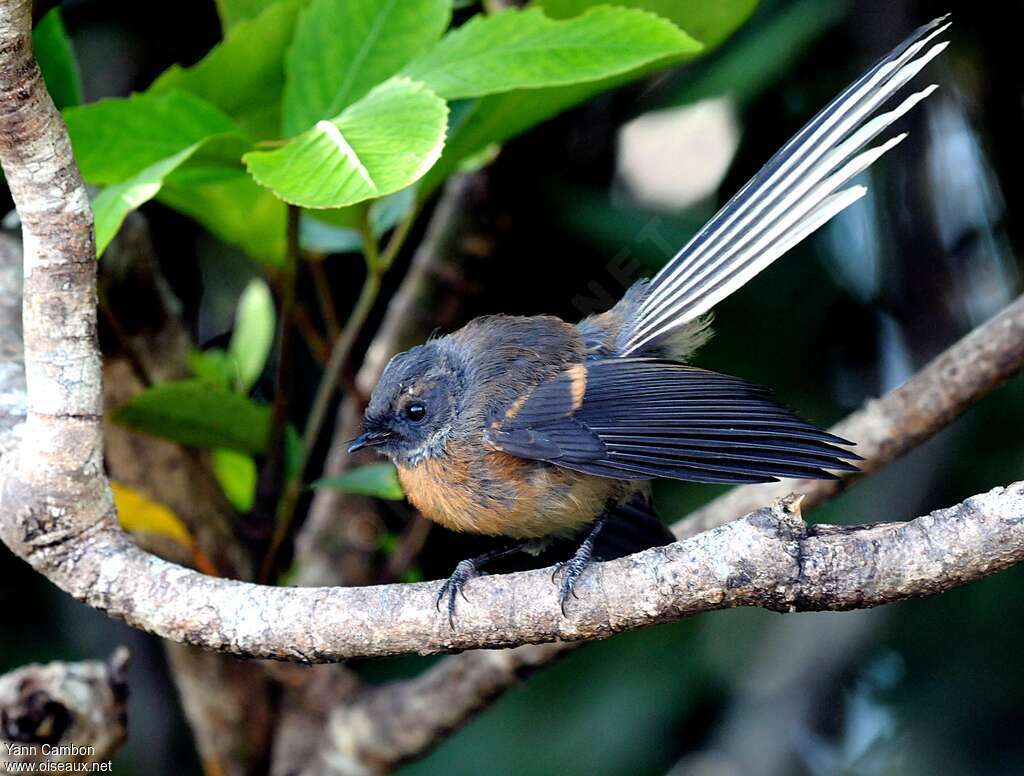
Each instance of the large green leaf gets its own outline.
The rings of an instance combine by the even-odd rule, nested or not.
[[[144,169],[127,180],[107,187],[93,199],[91,205],[94,212],[97,256],[101,255],[122,225],[128,213],[150,200],[160,191],[165,177],[194,154],[201,144],[197,143]]]
[[[451,0],[313,0],[309,7],[302,13],[286,61],[287,78],[284,93],[284,134],[291,136],[308,129],[321,119],[330,119],[395,73],[412,59],[428,49],[439,39],[450,21]]]
[[[199,63],[187,68],[174,65],[159,76],[149,89],[149,93],[162,94],[171,91],[184,91],[204,99],[237,121],[240,127],[257,139],[281,137],[281,97],[285,79],[284,70],[285,51],[292,39],[298,13],[309,0],[280,0],[253,17],[240,21],[228,31],[224,41],[213,48]]]
[[[134,430],[189,446],[230,449],[252,454],[261,454],[265,449],[270,417],[270,408],[255,402],[242,395],[204,380],[188,380],[160,384],[139,393],[113,415],[114,421]]]
[[[273,298],[267,283],[261,278],[253,278],[241,294],[236,312],[235,323],[229,346],[229,353],[236,365],[238,378],[237,389],[246,394],[257,381],[262,373],[274,341],[276,316]]]
[[[404,498],[404,493],[393,464],[385,463],[372,464],[356,468],[337,476],[317,480],[309,486],[313,488],[325,488],[339,490],[348,493],[390,500],[400,500]]]
[[[33,49],[48,91],[56,106],[60,109],[81,104],[83,92],[80,73],[72,45],[64,26],[59,8],[54,8],[43,17],[33,28]]]
[[[595,5],[602,4],[634,8],[649,11],[673,22],[705,46],[705,51],[716,47],[748,19],[758,5],[759,0],[661,0],[538,0],[537,4],[552,18],[565,19],[579,15]]]
[[[185,93],[169,93],[160,95],[137,95],[127,98],[113,98],[66,110],[65,117],[78,165],[84,178],[92,184],[102,185],[122,182],[161,161],[175,155],[189,147],[218,135],[230,135],[238,131],[233,121],[216,108],[203,100]]]
[[[664,18],[640,10],[598,5],[577,17],[565,20],[552,20],[539,9],[511,10],[491,16],[477,16],[444,37],[439,44],[404,68],[403,74],[425,83],[445,99],[475,97],[518,89],[560,86],[598,80],[627,72],[650,62],[700,50],[702,45]]]
[[[674,55],[642,65],[630,71],[600,80],[544,89],[518,90],[485,97],[467,104],[461,111],[454,111],[443,157],[424,178],[420,185],[421,196],[428,195],[467,158],[474,156],[497,143],[501,143],[562,112],[601,93],[665,67],[687,61],[708,49],[697,52],[688,47]],[[612,5],[623,5],[647,11],[658,11],[707,45],[716,45],[735,30],[756,6],[755,0],[724,0],[720,3],[708,3],[695,0],[609,0]],[[599,0],[541,0],[545,10],[560,18],[575,16],[596,5]]]
[[[180,168],[167,179],[158,196],[159,201],[195,219],[212,234],[227,243],[237,246],[254,259],[272,266],[282,266],[286,250],[287,206],[272,193],[259,185],[247,174],[240,172],[227,179],[203,181],[197,179],[193,171]]]
[[[250,152],[243,159],[254,178],[287,202],[309,208],[338,208],[398,191],[419,179],[436,161],[442,151],[448,110],[444,101],[423,85],[404,78],[394,78],[374,89],[332,121],[322,121],[281,148],[271,151]]]

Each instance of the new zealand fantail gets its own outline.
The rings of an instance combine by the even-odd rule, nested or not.
[[[834,478],[828,470],[855,471],[847,442],[813,426],[776,402],[766,390],[736,378],[685,365],[685,360],[708,338],[708,311],[865,193],[863,185],[843,186],[906,137],[902,134],[867,148],[870,141],[937,88],[933,85],[908,97],[886,113],[877,110],[948,44],[934,40],[949,26],[942,17],[918,29],[812,119],[651,280],[636,283],[612,309],[574,325],[553,317],[488,316],[391,359],[366,409],[364,431],[350,450],[373,446],[394,462],[409,499],[425,516],[451,529],[514,539],[517,544],[461,563],[437,595],[452,619],[457,595],[483,564],[519,549],[533,550],[552,537],[582,536],[577,552],[561,568],[560,599],[563,609],[575,582],[593,556],[598,534],[615,520],[626,520],[648,537],[637,549],[673,540],[649,507],[649,480],[662,477],[709,483],[759,483],[784,478]]]

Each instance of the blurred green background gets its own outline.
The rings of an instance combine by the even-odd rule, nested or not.
[[[898,0],[766,0],[738,34],[705,60],[598,98],[506,145],[489,173],[489,199],[502,235],[466,312],[553,313],[574,320],[624,291],[627,280],[652,272],[815,111],[916,25],[952,10],[951,49],[925,72],[941,90],[904,122],[911,137],[870,172],[870,195],[717,309],[715,335],[697,363],[773,386],[787,403],[824,425],[898,384],[934,355],[1021,291],[1024,199],[1020,142],[1024,128],[1024,71],[1018,59],[1024,4]],[[410,774],[474,773],[743,774],[1010,774],[1024,772],[1022,736],[1024,570],[1019,568],[934,598],[857,613],[780,616],[758,611],[728,611],[591,644],[524,682],[424,760],[404,768]],[[134,649],[129,743],[115,763],[116,773],[186,774],[200,769],[158,642],[74,603],[0,548],[0,673],[32,660],[95,658],[126,642]],[[817,522],[866,522],[909,518],[1019,478],[1024,470],[1024,380],[1016,379],[905,459],[812,514]],[[198,60],[220,34],[212,1],[75,0],[61,5],[81,66],[88,101],[141,88],[170,63]],[[194,224],[153,203],[146,208],[162,264],[202,345],[219,335],[218,302],[236,297],[247,260],[201,235]],[[420,561],[426,578],[443,577],[471,543],[435,530]],[[673,484],[657,491],[663,517],[674,520],[719,492],[709,487]],[[364,675],[380,681],[421,671],[428,659],[409,658],[359,664]],[[354,264],[341,257],[330,268],[339,280]]]

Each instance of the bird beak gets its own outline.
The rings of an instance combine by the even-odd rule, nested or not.
[[[374,431],[364,433],[353,441],[348,450],[350,454],[362,449],[369,447],[379,446],[391,438],[393,432],[387,431]]]

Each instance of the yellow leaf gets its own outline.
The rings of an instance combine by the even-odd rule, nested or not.
[[[111,486],[121,526],[128,533],[147,533],[166,537],[185,547],[190,553],[197,568],[207,574],[217,574],[216,570],[206,555],[199,550],[189,530],[177,515],[170,509],[150,499],[137,490],[120,483],[112,482]]]

